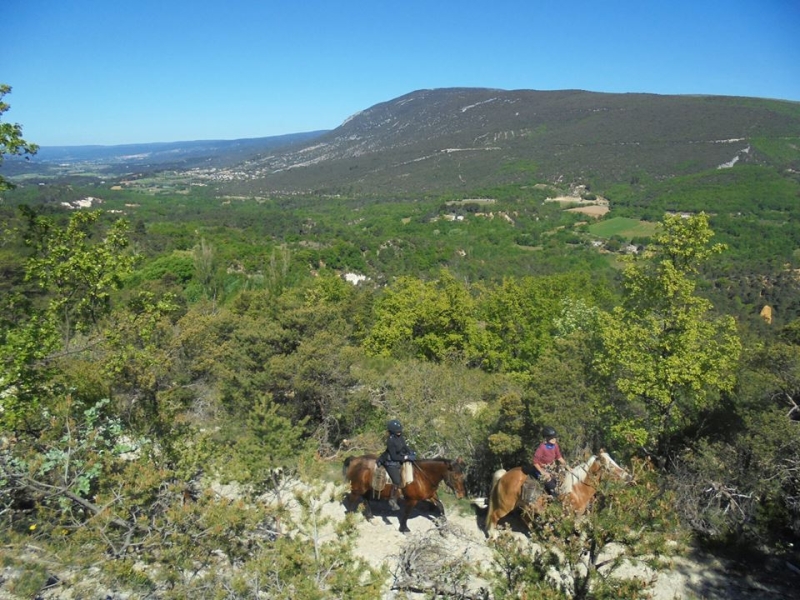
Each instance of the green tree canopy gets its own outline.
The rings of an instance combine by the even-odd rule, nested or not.
[[[477,325],[474,314],[474,302],[465,286],[456,280],[450,272],[443,270],[438,281],[426,282],[410,277],[403,277],[397,280],[375,304],[375,323],[365,343],[368,351],[374,354],[388,356],[394,353],[410,352],[415,357],[438,361],[459,355],[463,356],[467,353],[476,334]]]
[[[118,221],[110,226],[101,239],[97,239],[99,212],[79,212],[74,214],[65,228],[57,227],[53,220],[24,209],[28,222],[24,241],[33,250],[25,265],[25,278],[41,290],[41,295],[14,319],[0,324],[0,423],[13,430],[29,417],[37,417],[39,402],[48,395],[43,391],[49,384],[43,375],[56,351],[67,349],[75,332],[97,329],[98,319],[109,312],[111,292],[121,286],[122,277],[131,270],[133,256],[127,252],[126,221]],[[17,294],[3,299],[5,304],[23,303]]]
[[[601,317],[600,325],[603,350],[596,358],[596,365],[601,373],[610,377],[621,398],[617,405],[608,404],[605,408],[615,438],[630,445],[654,445],[662,452],[666,450],[670,437],[718,397],[719,392],[731,390],[735,382],[734,373],[741,347],[733,317],[714,316],[712,303],[695,293],[695,276],[701,263],[713,254],[722,251],[722,245],[708,246],[712,233],[705,213],[687,218],[675,215],[666,215],[649,253],[631,259],[624,272],[625,302]]]

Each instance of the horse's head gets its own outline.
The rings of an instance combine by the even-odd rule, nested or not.
[[[601,449],[597,456],[598,456],[597,462],[602,468],[604,472],[615,478],[629,483],[632,480],[632,476],[622,467],[614,461],[608,453],[603,449]]]
[[[448,461],[448,467],[444,479],[446,484],[455,494],[458,499],[464,498],[466,495],[466,491],[464,482],[465,472],[465,464],[462,458],[459,458],[455,460]]]

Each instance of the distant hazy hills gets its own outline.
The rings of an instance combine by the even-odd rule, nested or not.
[[[4,163],[4,171],[18,176],[23,173],[47,174],[56,171],[58,166],[82,166],[86,169],[97,169],[110,174],[127,172],[131,170],[188,169],[200,166],[223,167],[238,163],[260,153],[303,143],[320,135],[326,131],[316,131],[261,138],[252,138],[232,140],[211,140],[117,145],[55,146],[44,146],[29,160],[8,156],[8,163]]]
[[[233,165],[237,174],[227,185],[241,192],[260,193],[278,190],[405,194],[466,190],[525,181],[582,181],[601,186],[642,176],[659,179],[744,163],[767,165],[793,177],[800,169],[800,103],[742,97],[605,94],[573,90],[546,91],[458,88],[417,91],[359,112],[333,131],[229,142],[200,142],[106,148],[105,159],[98,148],[43,148],[36,162],[54,160],[121,160],[121,156],[142,155],[137,164],[126,158],[128,167],[168,165],[190,167]]]

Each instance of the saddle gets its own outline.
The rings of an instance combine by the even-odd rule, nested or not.
[[[378,498],[381,492],[387,484],[391,484],[391,480],[385,467],[381,466],[376,466],[372,479],[371,485],[373,492],[373,497]],[[413,463],[409,461],[403,463],[401,467],[401,487],[404,487],[413,482]]]
[[[543,485],[532,476],[528,476],[522,485],[519,502],[521,506],[532,504],[544,493]]]
[[[525,506],[534,503],[544,492],[544,481],[535,479],[532,475],[529,475],[523,483],[520,494],[519,506]],[[548,469],[548,473],[560,484],[562,479],[562,475],[559,471],[552,469]]]

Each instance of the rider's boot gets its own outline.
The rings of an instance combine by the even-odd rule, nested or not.
[[[399,487],[395,485],[392,485],[390,493],[389,503],[389,507],[394,511],[399,511],[400,508],[397,502],[397,498],[399,497],[400,491]]]

